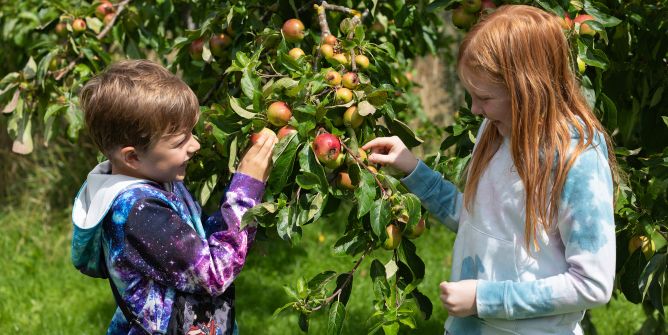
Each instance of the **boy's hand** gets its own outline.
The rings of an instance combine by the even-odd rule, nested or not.
[[[440,298],[444,307],[450,315],[458,317],[464,317],[477,314],[476,300],[477,280],[463,280],[456,282],[443,282],[439,285],[440,291]]]
[[[276,136],[267,135],[265,134],[253,145],[249,149],[240,161],[237,171],[247,175],[263,182],[265,182],[269,175],[272,164],[272,150],[278,140]]]
[[[368,157],[369,162],[374,163],[379,163],[384,165],[388,165],[401,171],[409,175],[415,168],[417,166],[418,160],[400,139],[400,138],[396,136],[390,137],[381,137],[371,140],[362,147],[363,150],[371,149],[371,153]]]

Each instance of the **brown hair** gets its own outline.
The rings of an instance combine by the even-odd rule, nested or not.
[[[560,198],[567,175],[575,160],[592,142],[598,133],[603,134],[607,145],[609,163],[615,183],[617,179],[617,164],[610,138],[584,99],[574,72],[569,45],[557,17],[535,7],[520,5],[502,6],[475,25],[463,41],[458,53],[458,71],[460,78],[468,83],[472,79],[466,77],[463,67],[505,86],[510,94],[512,120],[511,151],[514,164],[525,188],[525,245],[528,251],[531,240],[538,251],[537,237],[539,225],[546,229],[556,220]],[[495,127],[486,127],[479,140],[474,151],[465,188],[465,207],[471,211],[479,181],[489,161],[499,147],[501,135]],[[576,147],[570,153],[571,127],[580,135]]]
[[[193,91],[183,81],[160,65],[146,60],[124,60],[111,65],[103,72],[92,79],[79,92],[80,104],[84,114],[86,125],[94,142],[101,151],[109,158],[111,151],[126,146],[133,146],[140,150],[150,149],[161,137],[179,134],[192,129],[199,117],[199,103]]]

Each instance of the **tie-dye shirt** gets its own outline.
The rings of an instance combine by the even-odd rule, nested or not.
[[[181,182],[172,183],[172,190],[166,190],[164,186],[153,183],[136,183],[117,194],[101,223],[104,249],[110,275],[126,304],[138,317],[145,328],[152,331],[163,332],[167,329],[172,312],[176,291],[213,296],[222,296],[243,268],[250,245],[254,238],[256,229],[249,226],[240,230],[241,218],[246,211],[260,202],[264,191],[264,183],[248,176],[239,173],[234,175],[221,203],[220,210],[210,217],[202,217],[200,208]],[[135,326],[130,327],[121,311],[117,308],[107,334],[145,334]],[[78,240],[80,229],[75,229],[74,241]],[[79,248],[73,247],[73,253]]]
[[[463,194],[451,183],[420,161],[413,172],[401,181],[413,192],[418,195],[427,209],[457,234],[453,250],[451,281],[477,279],[476,305],[478,315],[462,318],[450,316],[445,324],[447,332],[454,335],[519,334],[583,334],[580,325],[585,310],[606,303],[610,298],[613,287],[615,268],[615,237],[613,207],[613,188],[610,168],[607,159],[607,147],[601,135],[597,134],[591,146],[579,155],[569,172],[563,188],[557,223],[552,229],[540,231],[537,237],[540,251],[527,252],[524,241],[525,213],[524,206],[525,196],[523,183],[514,168],[508,139],[504,140],[480,179],[472,213],[463,206]],[[572,146],[578,141],[579,135],[573,134]]]

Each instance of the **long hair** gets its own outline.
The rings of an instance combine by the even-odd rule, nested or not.
[[[617,179],[617,164],[610,138],[586,102],[580,90],[570,57],[569,45],[557,17],[537,8],[523,5],[502,6],[475,25],[463,41],[458,53],[458,71],[460,79],[474,85],[464,73],[476,73],[505,86],[509,92],[512,118],[511,141],[511,153],[514,164],[525,188],[525,245],[528,251],[532,240],[536,250],[540,250],[536,238],[540,225],[547,230],[557,217],[560,198],[567,175],[575,160],[592,142],[598,131],[604,136],[608,150],[608,158],[615,183]],[[467,210],[472,211],[479,181],[489,162],[499,147],[501,136],[496,127],[488,126],[481,135],[473,155],[465,187],[464,202]],[[572,134],[571,127],[575,127],[580,137],[573,151],[569,151]]]

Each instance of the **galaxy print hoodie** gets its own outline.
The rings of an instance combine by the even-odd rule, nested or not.
[[[177,292],[215,296],[223,295],[244,266],[249,247],[255,236],[255,228],[249,226],[239,230],[242,215],[261,201],[265,184],[240,172],[234,175],[217,212],[209,217],[202,216],[201,209],[181,182],[163,185],[122,175],[112,175],[110,163],[106,160],[93,169],[76,197],[73,209],[73,221],[72,260],[76,268],[85,274],[95,277],[103,277],[102,261],[106,262],[110,277],[126,304],[138,317],[146,329],[156,332],[166,332]],[[107,334],[144,334],[139,329],[129,326],[121,311],[117,308]]]
[[[613,210],[613,187],[605,140],[597,133],[592,144],[579,155],[569,171],[563,188],[557,221],[552,229],[539,231],[537,238],[541,250],[526,251],[524,240],[525,212],[525,193],[523,183],[514,167],[509,140],[505,139],[480,178],[472,213],[463,204],[463,194],[452,184],[422,162],[402,182],[422,200],[423,205],[443,223],[457,234],[453,248],[451,282],[469,279],[477,280],[476,304],[477,315],[462,318],[450,316],[445,323],[446,332],[453,335],[541,334],[583,334],[580,324],[586,309],[605,304],[610,298],[613,287],[615,271],[615,228]],[[572,127],[571,149],[581,137]]]

